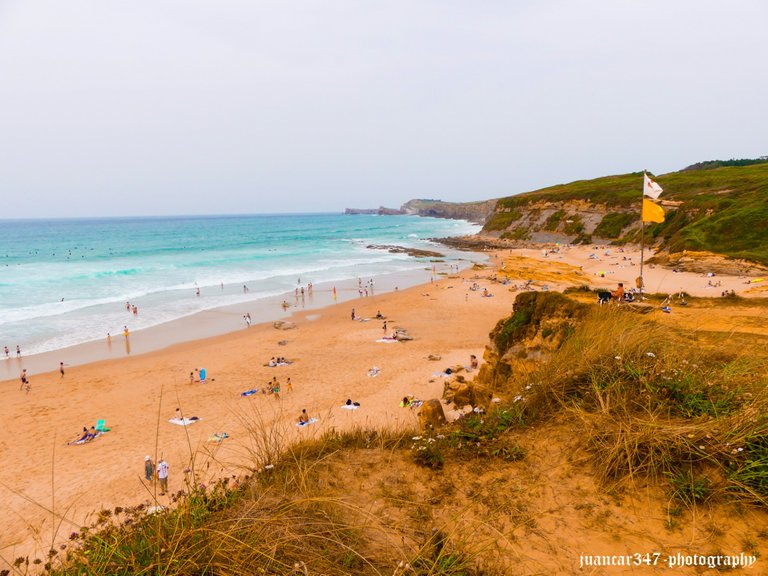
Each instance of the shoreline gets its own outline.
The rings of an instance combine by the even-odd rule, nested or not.
[[[142,329],[130,332],[127,341],[122,333],[113,335],[110,341],[102,338],[54,350],[31,354],[16,358],[12,352],[9,358],[0,359],[0,382],[17,378],[22,369],[26,369],[29,375],[34,375],[57,371],[60,362],[64,362],[66,368],[154,352],[178,344],[201,340],[247,329],[243,317],[246,313],[251,315],[252,325],[283,320],[303,310],[318,310],[335,304],[359,299],[357,282],[353,277],[334,282],[322,282],[313,287],[313,293],[297,298],[289,292],[211,308]],[[426,268],[434,266],[439,277],[447,263],[458,265],[460,270],[471,267],[475,263],[489,260],[486,253],[470,252],[470,256],[461,259],[463,252],[444,256],[439,263],[424,262],[424,268],[372,276],[376,295],[428,283],[433,271]],[[286,300],[290,307],[285,309],[280,305]],[[334,285],[337,289],[335,299],[333,294]]]

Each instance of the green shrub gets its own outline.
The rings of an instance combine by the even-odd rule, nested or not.
[[[562,219],[565,214],[565,211],[561,209],[556,211],[547,218],[543,226],[544,230],[553,231],[557,229]]]
[[[625,227],[631,224],[638,222],[638,214],[630,212],[612,212],[605,215],[593,232],[593,235],[602,238],[618,238]]]

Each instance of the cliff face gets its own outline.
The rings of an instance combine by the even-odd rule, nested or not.
[[[406,203],[401,207],[401,211],[406,214],[412,214],[423,216],[452,219],[460,219],[469,221],[483,225],[494,211],[496,206],[496,200],[488,200],[475,202],[461,203],[455,203],[432,200],[415,199]]]
[[[629,239],[634,237],[640,228],[639,216],[636,210],[594,203],[584,200],[554,201],[543,201],[539,200],[513,207],[499,206],[484,225],[483,232],[489,235],[506,239],[539,242],[590,242],[594,240],[612,241],[620,238]]]
[[[493,212],[496,206],[496,200],[492,200],[464,203],[455,203],[432,200],[414,199],[402,205],[400,209],[394,209],[383,207],[375,209],[361,209],[347,208],[344,213],[350,215],[365,214],[388,215],[411,215],[464,220],[479,224],[484,224]]]
[[[490,342],[484,353],[485,362],[481,368],[477,384],[493,390],[503,387],[509,378],[514,374],[529,373],[542,362],[548,360],[581,321],[589,309],[587,305],[578,303],[558,293],[548,292],[523,292],[516,298],[512,315],[499,321],[490,335]]]

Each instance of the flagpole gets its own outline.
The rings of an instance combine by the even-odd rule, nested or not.
[[[640,273],[639,300],[642,301],[643,299],[643,292],[644,282],[643,278],[644,256],[644,222],[643,218],[642,211],[644,196],[644,188],[641,194],[641,250]],[[644,170],[643,187],[645,184],[646,170]]]

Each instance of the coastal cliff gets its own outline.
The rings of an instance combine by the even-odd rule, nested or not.
[[[668,254],[696,251],[716,253],[732,259],[742,259],[768,265],[768,246],[763,235],[768,218],[768,163],[674,172],[653,177],[665,189],[658,201],[665,211],[665,222],[645,225],[645,242]],[[642,172],[572,182],[499,199],[481,231],[483,236],[512,241],[622,244],[639,242],[641,231],[640,212],[642,196]]]
[[[478,224],[484,224],[494,211],[496,204],[496,199],[462,203],[446,202],[439,200],[415,199],[407,202],[398,209],[380,207],[376,209],[366,209],[346,208],[344,213],[348,215],[370,214],[379,215],[412,215],[451,219],[466,220]]]
[[[400,209],[406,214],[415,214],[421,216],[427,216],[441,218],[467,220],[475,223],[482,224],[493,214],[496,207],[496,199],[462,203],[445,202],[437,200],[414,199],[404,204]]]

